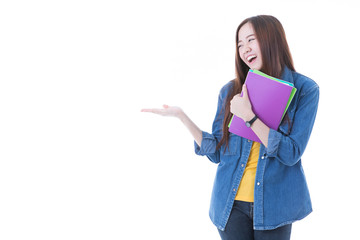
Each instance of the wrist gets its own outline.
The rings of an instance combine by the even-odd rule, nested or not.
[[[251,112],[248,113],[243,120],[246,122],[249,121],[255,117],[255,113],[251,111]]]
[[[183,122],[186,118],[187,116],[183,110],[180,110],[176,116],[177,118]]]

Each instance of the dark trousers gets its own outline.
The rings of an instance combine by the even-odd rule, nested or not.
[[[235,201],[234,205],[229,218],[228,222],[224,231],[219,230],[220,235],[222,240],[289,240],[290,238],[292,224],[287,225],[271,230],[253,230],[253,203],[240,201]]]

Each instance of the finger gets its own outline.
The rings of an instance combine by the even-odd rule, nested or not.
[[[230,102],[237,98],[241,97],[241,96],[240,92],[239,94],[234,95]]]
[[[246,84],[243,84],[242,90],[243,96],[244,98],[248,98],[248,95],[247,88]]]
[[[141,112],[148,112],[158,114],[163,114],[163,109],[156,109],[152,108],[154,109],[142,109]]]
[[[153,109],[141,109],[141,112],[152,112]]]
[[[230,113],[234,114],[234,113],[232,105],[230,105]]]
[[[163,111],[165,109],[170,107],[166,104],[163,104],[163,109],[154,108],[148,109],[141,109],[141,112],[148,112],[159,113]]]

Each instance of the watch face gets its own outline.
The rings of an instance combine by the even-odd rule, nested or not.
[[[252,125],[248,122],[246,122],[246,126],[249,127]]]

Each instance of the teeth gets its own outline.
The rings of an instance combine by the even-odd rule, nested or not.
[[[248,60],[249,62],[257,56],[254,55],[250,55],[252,56],[248,56],[247,60]]]

